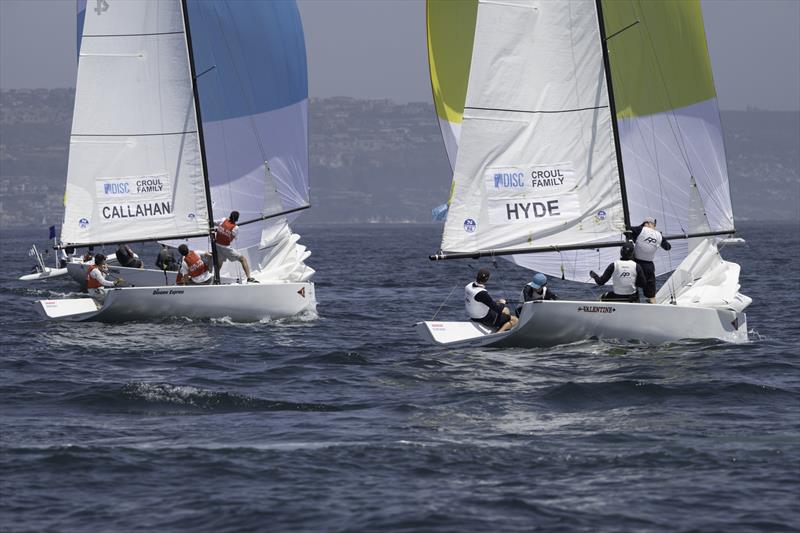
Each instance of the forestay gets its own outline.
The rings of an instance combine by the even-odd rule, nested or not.
[[[81,43],[65,199],[65,212],[61,238],[64,245],[76,245],[207,234],[208,220],[198,134],[180,2],[142,2],[134,0],[117,0],[97,7],[97,16],[85,17]]]

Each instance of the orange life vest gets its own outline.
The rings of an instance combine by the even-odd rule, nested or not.
[[[194,251],[192,250],[183,258],[186,263],[188,268],[188,275],[193,278],[202,275],[207,269],[207,268],[201,257]]]
[[[221,224],[216,227],[216,237],[215,239],[216,243],[225,246],[229,246],[235,237],[233,232],[236,227],[236,224],[226,218]]]
[[[87,289],[96,289],[102,287],[101,283],[91,275],[92,271],[99,267],[96,265],[91,265],[87,273]]]

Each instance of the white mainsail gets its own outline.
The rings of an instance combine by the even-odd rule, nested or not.
[[[67,246],[208,234],[208,216],[199,140],[182,12],[180,1],[146,2],[135,0],[115,0],[104,10],[91,11],[85,18],[81,44],[73,122],[71,134],[62,241]]]
[[[595,8],[592,2],[479,2],[477,24],[458,157],[454,174],[454,190],[441,247],[447,252],[502,249],[511,250],[538,246],[567,245],[618,240],[625,227],[602,51]]]

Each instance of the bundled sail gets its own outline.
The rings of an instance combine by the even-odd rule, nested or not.
[[[721,130],[699,2],[605,2],[585,1],[557,2],[479,0],[473,29],[464,28],[465,35],[474,36],[468,65],[459,72],[468,72],[449,210],[442,241],[442,253],[498,253],[550,249],[558,251],[508,256],[519,265],[568,279],[588,281],[588,271],[605,265],[618,256],[617,248],[600,246],[624,241],[625,231],[649,216],[658,219],[658,229],[669,236],[734,230]],[[446,13],[460,3],[429,1],[429,53],[437,112],[442,120],[448,78],[457,88],[458,76],[439,75],[442,54],[458,55],[445,47],[441,53],[431,20],[446,20]],[[672,271],[690,251],[686,241],[676,241],[671,252],[659,251],[655,260],[657,273]],[[603,43],[607,43],[611,80],[604,65]],[[618,130],[615,139],[612,115],[614,111]]]

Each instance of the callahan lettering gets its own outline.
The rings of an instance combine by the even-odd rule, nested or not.
[[[565,178],[560,169],[534,170],[531,174],[532,179],[531,183],[533,188],[540,187],[548,187],[559,186],[563,184]]]
[[[160,203],[152,203],[131,205],[107,206],[102,208],[102,216],[106,219],[139,218],[161,216],[171,214],[171,202],[162,202]]]
[[[562,215],[559,211],[558,200],[551,200],[547,202],[536,202],[522,203],[506,204],[508,220],[515,220],[537,218],[557,216]]]

